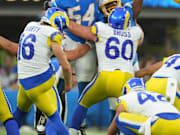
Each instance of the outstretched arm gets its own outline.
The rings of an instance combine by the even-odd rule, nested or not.
[[[69,32],[70,32],[76,35],[85,39],[90,40],[96,41],[97,36],[92,33],[91,28],[92,27],[83,26],[79,24],[75,23],[77,22],[70,21],[69,30],[68,28]]]
[[[14,55],[17,55],[19,45],[18,44],[18,43],[13,42],[1,36],[0,37],[0,47],[4,49],[5,50],[6,50],[10,53]]]
[[[143,77],[146,75],[150,75],[157,71],[163,64],[163,61],[159,61],[161,62],[158,62],[150,66],[144,68],[136,72],[135,73],[135,77],[140,77],[138,78]]]
[[[117,109],[116,112],[116,113],[111,124],[108,129],[108,135],[116,135],[116,134],[118,131],[119,130],[116,124],[116,121],[115,121],[118,116],[121,112],[126,112],[125,107],[121,104],[120,104]]]
[[[68,59],[68,60],[72,61],[77,59],[83,56],[89,51],[90,47],[89,45],[85,44],[83,45],[81,45],[74,49],[69,51],[64,50],[65,53]]]

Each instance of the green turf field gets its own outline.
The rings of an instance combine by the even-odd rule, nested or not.
[[[89,135],[107,135],[107,133],[106,129],[91,128],[88,128],[87,133]],[[23,135],[36,135],[36,133],[33,129],[32,127],[27,126],[23,126],[20,130],[20,134]],[[0,129],[0,135],[6,135],[5,128],[1,126]]]

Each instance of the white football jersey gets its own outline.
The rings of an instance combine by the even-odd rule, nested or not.
[[[141,35],[142,32],[140,28],[136,26],[128,28],[125,30],[121,30],[115,29],[109,26],[109,24],[106,24],[101,22],[97,22],[92,28],[93,33],[97,35],[99,37],[98,38],[96,42],[96,49],[98,60],[98,68],[99,72],[102,71],[112,71],[116,69],[122,70],[124,72],[128,72],[132,74],[134,74],[132,63],[135,57],[136,53],[138,40],[140,39]]]
[[[180,54],[176,54],[174,55],[173,55],[167,58],[166,60],[160,69],[153,74],[153,77],[170,77],[176,79],[178,82],[180,88]]]
[[[61,44],[62,38],[60,31],[50,26],[46,25],[41,25],[40,22],[32,22],[28,23],[20,37],[18,55],[18,78],[21,79],[22,79],[38,75],[46,71],[50,67],[49,64],[50,58],[52,55],[53,54],[50,46],[50,41],[55,41]]]
[[[179,111],[172,105],[167,101],[163,95],[154,92],[140,91],[132,91],[126,95],[119,97],[117,101],[117,104],[123,104],[125,107],[127,112],[142,115],[149,117],[159,113],[179,113]]]

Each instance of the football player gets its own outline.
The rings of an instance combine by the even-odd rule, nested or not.
[[[133,0],[135,1],[129,0],[123,0],[121,4],[121,1],[119,0],[100,0],[99,3],[100,10],[101,10],[104,15],[104,20],[107,24],[108,21],[107,20],[108,16],[112,10],[116,7],[121,7],[123,5],[130,13],[130,23],[131,27],[133,26],[137,26],[136,21],[136,19],[140,12],[142,8],[142,6],[143,0]],[[91,32],[90,27],[89,28],[85,27],[81,27],[74,23],[71,23],[71,26],[69,26],[74,28],[70,29],[72,28],[68,29],[73,33],[78,35],[84,38],[89,40],[93,40],[94,36]],[[116,98],[112,97],[107,100],[109,100],[110,110],[112,110],[112,117],[115,113],[116,106],[115,108],[115,106]],[[134,71],[140,70],[139,69],[138,57],[136,53],[136,57],[134,57],[133,63],[132,63],[134,67]],[[138,40],[138,45],[141,45],[143,42],[144,38],[144,34],[143,31],[140,40]],[[141,29],[140,25],[138,25]],[[87,34],[84,34],[85,33]]]
[[[65,54],[64,53],[61,46],[63,37],[62,33],[64,28],[68,27],[69,21],[67,14],[63,10],[56,8],[49,8],[45,13],[40,22],[29,22],[26,26],[20,38],[19,44],[18,55],[17,60],[18,58],[18,78],[20,85],[17,100],[17,107],[15,113],[14,111],[14,116],[18,122],[18,125],[21,126],[24,118],[31,107],[33,103],[43,112],[48,116],[47,129],[46,127],[46,134],[50,135],[55,134],[69,135],[68,131],[66,127],[63,123],[61,119],[59,114],[60,108],[60,101],[56,91],[55,82],[54,68],[49,62],[50,58],[53,54],[56,56],[62,67],[65,81],[65,86],[64,93],[68,92],[71,88],[72,82],[72,75],[70,65]]]
[[[94,40],[96,43],[96,51],[98,59],[98,72],[94,79],[93,79],[83,91],[78,101],[78,103],[73,114],[70,126],[70,135],[76,135],[80,133],[79,129],[89,107],[96,103],[97,103],[109,97],[116,97],[120,96],[122,91],[122,87],[128,79],[133,77],[134,73],[132,62],[135,56],[137,47],[137,42],[141,36],[142,32],[140,28],[135,26],[133,27],[128,27],[130,14],[125,8],[119,7],[113,10],[109,17],[109,23],[107,24],[100,22],[95,23],[92,27],[92,33],[94,33]]]
[[[137,78],[133,78],[129,80],[126,83],[123,88],[123,92],[124,96],[120,96],[117,101],[117,109],[116,114],[111,124],[108,129],[108,135],[115,135],[119,131],[123,133],[125,134],[123,135],[135,135],[139,134],[150,135],[176,135],[180,134],[180,131],[178,127],[180,126],[180,114],[178,110],[166,100],[166,98],[162,95],[154,92],[150,92],[146,91],[145,85],[143,81],[141,79]]]
[[[180,54],[175,54],[173,55],[163,59],[165,60],[156,63],[153,65],[146,68],[142,69],[134,74],[138,77],[143,77],[144,75],[148,75],[153,74],[151,78],[146,82],[146,86],[148,91],[152,91],[157,92],[165,96],[168,100],[172,104],[180,111]]]

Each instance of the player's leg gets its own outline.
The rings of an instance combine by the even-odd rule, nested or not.
[[[45,135],[45,129],[47,118],[43,112],[41,111],[36,107],[35,108],[35,119],[34,126],[38,135]]]
[[[116,124],[120,132],[124,133],[124,135],[135,135],[139,134],[138,131],[143,124],[145,123],[148,118],[144,116],[139,115],[130,113],[123,112],[119,114],[116,118]]]
[[[17,98],[17,107],[14,113],[13,112],[14,117],[18,123],[19,127],[22,125],[25,117],[29,111],[32,105],[32,101],[30,99],[26,94],[22,86],[20,84]]]
[[[106,89],[106,85],[103,85],[102,82],[103,82],[102,79],[106,79],[104,78],[106,77],[100,74],[101,75],[97,75],[86,87],[83,91],[80,97],[73,113],[72,119],[70,125],[70,134],[75,135],[77,135],[79,131],[81,125],[86,115],[88,108],[94,104],[99,102],[107,98],[107,95],[105,91]]]
[[[96,55],[95,48],[91,48],[88,52],[88,53],[76,60],[75,67],[76,76],[78,84],[79,92],[79,96],[80,96],[85,87],[86,87],[95,75],[97,70]]]
[[[66,122],[66,115],[67,111],[66,113],[67,109],[66,96],[67,95],[63,93],[64,87],[64,79],[60,78],[59,78],[57,86],[58,91],[60,99],[62,104],[61,113],[61,118],[64,123]]]
[[[5,94],[1,88],[1,85],[0,88],[0,100],[1,98],[0,106],[1,110],[0,108],[0,121],[4,124],[6,131],[7,135],[17,135],[21,134],[19,132],[19,128],[17,123],[15,119],[14,121],[13,115],[11,113],[11,109]]]
[[[64,125],[62,120],[60,119],[58,119],[54,116],[54,119],[52,116],[52,119],[48,118],[46,126],[46,134],[52,134],[52,132],[50,131],[54,130],[54,126],[57,126],[55,125],[54,125],[53,121],[56,120],[56,118],[58,123],[60,123],[62,129],[63,128],[67,129],[66,128],[65,125]],[[59,116],[61,114],[61,110],[62,106],[61,101],[59,97],[59,94],[55,86],[53,86],[54,93],[56,94],[57,109]],[[65,130],[63,129],[64,130],[60,129],[62,130],[61,133],[62,134],[67,134],[67,130]],[[54,120],[52,120],[53,118]]]
[[[157,115],[159,118],[153,125],[151,124],[152,126],[151,131],[152,135],[179,135],[180,133],[179,126],[180,128],[180,114],[178,113],[179,114],[175,113],[161,113]]]
[[[34,126],[38,135],[45,135],[45,129],[47,118],[47,116],[41,111],[36,107],[35,108],[35,119]],[[60,65],[58,60],[56,60],[58,59],[54,57],[53,59],[52,57],[50,64],[53,66],[54,72],[55,73],[59,73],[60,69]],[[59,76],[57,74],[55,75]]]
[[[50,78],[49,80],[41,85],[33,89],[26,91],[27,94],[38,108],[48,116],[48,121],[50,121],[50,124],[46,124],[50,126],[46,127],[46,134],[49,135],[49,134],[51,135],[58,134],[67,135],[69,134],[67,129],[63,123],[60,117],[60,106],[58,106],[59,103],[57,102],[60,102],[59,97],[56,91],[55,92],[55,88],[48,84],[52,84],[49,81],[53,81]],[[48,89],[45,89],[46,88]]]

